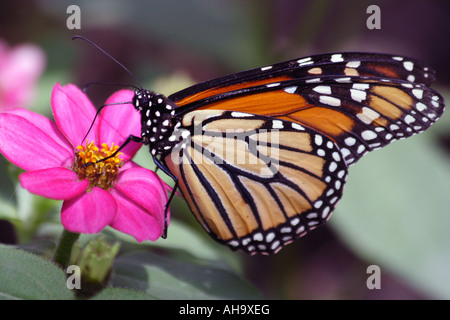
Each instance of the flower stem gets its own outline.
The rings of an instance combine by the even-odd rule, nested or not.
[[[73,233],[64,229],[60,239],[53,258],[54,262],[63,268],[67,268],[71,254],[73,246],[80,235],[79,233]]]

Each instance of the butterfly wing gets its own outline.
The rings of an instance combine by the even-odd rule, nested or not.
[[[245,113],[211,110],[199,110],[188,113],[183,119],[182,127],[187,133],[181,145],[164,158],[165,164],[177,178],[183,195],[198,220],[214,239],[235,249],[239,249],[250,254],[260,253],[267,254],[274,253],[290,242],[322,224],[327,220],[341,196],[347,173],[347,167],[340,151],[332,140],[320,133],[292,122]]]
[[[348,165],[353,164],[369,151],[380,148],[397,139],[402,139],[423,131],[433,124],[444,112],[444,101],[440,94],[427,86],[435,79],[435,71],[416,60],[391,55],[348,53],[346,54],[329,54],[289,61],[271,66],[252,70],[210,81],[184,90],[171,96],[180,107],[177,112],[182,114],[191,110],[229,110],[262,115],[295,122],[322,133],[330,138],[339,145]]]
[[[441,116],[444,110],[444,100],[437,92],[428,87],[435,79],[435,73],[431,68],[413,59],[383,54],[337,53],[302,58],[239,73],[208,81],[173,94],[169,98],[177,104],[176,114],[181,120],[186,139],[164,158],[165,165],[178,179],[181,190],[195,216],[213,238],[235,249],[240,249],[248,253],[274,253],[286,244],[325,222],[341,197],[348,167],[369,151],[380,148],[397,139],[402,139],[425,130]],[[276,144],[264,137],[265,132],[275,130],[280,133]],[[241,130],[241,134],[231,138],[226,136],[227,130]],[[280,158],[271,157],[263,147],[277,154]]]
[[[186,105],[215,95],[260,85],[296,79],[316,81],[322,77],[331,76],[340,77],[357,76],[395,79],[424,84],[428,86],[435,81],[435,71],[420,61],[410,58],[386,54],[382,54],[350,52],[351,53],[329,53],[291,60],[224,76],[200,83],[173,94],[169,98],[180,106]]]

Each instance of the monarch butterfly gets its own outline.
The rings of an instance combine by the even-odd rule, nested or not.
[[[331,53],[296,59],[233,74],[200,83],[166,97],[141,88],[136,89],[132,103],[141,115],[142,137],[130,136],[127,141],[136,141],[147,145],[157,166],[176,181],[169,203],[178,187],[198,221],[214,239],[234,250],[240,250],[248,254],[270,254],[278,252],[282,247],[326,222],[342,195],[349,167],[369,151],[380,148],[395,140],[402,139],[424,131],[442,115],[445,106],[442,96],[428,86],[435,80],[435,72],[428,66],[414,59],[388,54],[354,53]]]

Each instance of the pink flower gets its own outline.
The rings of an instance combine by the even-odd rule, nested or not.
[[[18,107],[24,107],[30,102],[34,95],[34,89],[36,82],[44,70],[45,64],[45,53],[38,47],[31,44],[24,44],[11,48],[4,42],[0,38],[0,111],[2,111]]]
[[[20,175],[19,180],[24,188],[35,194],[52,199],[64,200],[61,213],[61,220],[64,227],[71,232],[84,233],[98,233],[108,225],[122,232],[132,235],[139,242],[146,240],[156,241],[162,233],[164,226],[164,210],[168,197],[165,184],[155,173],[139,166],[130,160],[141,145],[134,142],[130,143],[115,157],[97,164],[82,167],[85,162],[93,162],[112,154],[126,139],[131,134],[140,135],[140,115],[130,103],[105,107],[84,142],[83,139],[95,116],[96,110],[86,95],[73,85],[61,86],[57,83],[53,90],[51,99],[52,109],[56,123],[40,115],[24,109],[16,109],[0,114],[0,152],[13,163],[26,171]],[[113,94],[106,103],[128,102],[132,100],[133,92],[129,90],[122,90]]]

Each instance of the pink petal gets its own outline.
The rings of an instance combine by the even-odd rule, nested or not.
[[[22,173],[19,178],[22,187],[35,194],[48,198],[58,200],[63,200],[70,199],[84,192],[88,187],[89,183],[87,179],[80,181],[78,178],[76,173],[70,169],[62,168],[49,168],[51,169],[46,169]]]
[[[133,236],[140,242],[146,240],[155,241],[160,237],[164,227],[164,212],[168,197],[161,179],[153,172],[147,169],[140,167],[134,167],[120,173],[116,183],[116,188],[111,190],[114,197],[120,205],[116,219],[111,226],[116,229]],[[168,222],[170,218],[170,212],[168,212]]]
[[[3,78],[9,79],[8,84],[9,86],[18,88],[34,83],[42,73],[45,67],[45,60],[46,62],[45,54],[41,48],[35,45],[29,44],[24,44],[11,48],[7,55],[3,55],[3,60],[1,72]]]
[[[143,169],[150,172],[151,175],[159,180],[159,183],[162,184],[163,188],[170,193],[172,192],[173,188],[173,187],[164,182],[154,171],[147,169],[146,169],[142,167],[133,161],[131,159],[130,161],[126,161],[121,168],[121,172],[123,172],[126,170],[133,168],[138,168]],[[177,195],[181,197],[183,196],[180,193],[176,192]],[[127,173],[130,174],[131,172]],[[164,196],[167,197],[167,195]]]
[[[61,216],[61,220],[64,228],[71,232],[82,233],[98,233],[105,227],[112,223],[116,216],[117,208],[117,203],[110,193],[100,188],[95,187],[89,192],[83,193],[76,197],[69,200],[65,200],[62,207]]]
[[[161,225],[161,221],[159,221],[145,209],[133,201],[116,189],[110,189],[111,193],[114,197],[118,205],[117,216],[116,218],[110,226],[124,233],[131,235],[139,242],[147,240],[156,241],[161,235],[164,227]]]
[[[156,173],[147,169],[141,167],[137,167],[122,171],[121,171],[115,184],[116,188],[130,199],[144,208],[158,220],[163,226],[164,220],[164,215],[165,207],[168,201],[168,197],[164,182],[161,179]]]
[[[54,87],[52,92],[51,101],[52,108],[56,123],[61,131],[72,144],[75,147],[81,144],[85,145],[84,137],[88,131],[95,117],[96,110],[88,98],[80,89],[73,85],[69,84],[63,87],[62,87],[57,83]],[[96,124],[94,124],[87,137],[88,142],[96,141]]]
[[[62,167],[71,165],[74,158],[74,152],[67,149],[67,145],[60,145],[61,139],[55,136],[56,129],[52,123],[48,122],[43,129],[50,129],[48,134],[28,120],[20,116],[14,114],[2,113],[0,116],[0,152],[13,163],[18,166],[27,171],[37,170],[55,167]],[[39,114],[35,119],[38,124],[45,122]],[[29,116],[33,115],[30,112]]]
[[[98,127],[98,139],[99,143],[106,143],[111,146],[111,144],[120,145],[131,135],[140,137],[141,133],[141,119],[140,114],[131,103],[125,103],[128,102],[132,102],[134,92],[129,90],[121,90],[114,93],[106,102],[106,104],[124,102],[124,104],[112,105],[106,107],[102,110]],[[129,142],[125,148],[120,151],[124,153],[123,158],[125,160],[131,159],[141,146],[141,143]]]
[[[23,108],[15,108],[6,112],[12,114],[14,114],[23,117],[50,136],[54,140],[60,145],[68,151],[72,153],[73,152],[73,148],[69,141],[63,135],[56,124],[56,123],[41,115]]]
[[[29,44],[25,44],[13,48],[8,51],[4,46],[1,58],[2,62],[0,68],[0,85],[2,93],[2,99],[0,108],[7,109],[17,107],[24,107],[30,101],[33,96],[35,83],[43,71],[45,66],[45,54],[39,47]]]

